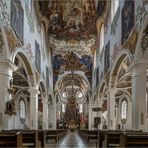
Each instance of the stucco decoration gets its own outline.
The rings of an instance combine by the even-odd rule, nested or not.
[[[0,30],[0,56],[3,56],[4,44],[4,42],[1,29]]]
[[[21,43],[16,36],[14,32],[10,29],[9,30],[5,28],[5,31],[6,35],[9,48],[9,50],[12,54],[13,50],[14,52],[17,47],[19,48],[22,44]]]
[[[113,63],[117,56],[120,52],[122,49],[121,45],[119,43],[115,43],[114,45],[113,52],[111,56],[111,65],[112,67]]]
[[[59,40],[58,40],[52,37],[49,38],[50,44],[54,47],[53,54],[55,54],[55,55],[59,53],[60,54],[71,52],[72,52],[72,51],[77,53],[79,55],[83,54],[92,55],[92,52],[94,48],[95,42],[95,36],[92,35],[92,38],[87,41],[81,40],[82,41],[72,40],[67,41],[61,40],[63,41]]]
[[[33,57],[32,48],[30,43],[25,43],[25,44],[22,48],[24,49],[28,56],[31,61],[33,62]]]
[[[7,1],[5,0],[0,0],[0,26],[3,27],[10,28],[10,17],[8,12],[8,8]]]
[[[131,54],[134,54],[135,52],[137,42],[138,38],[138,33],[135,28],[131,33],[126,41],[124,42],[123,47],[123,48],[128,49],[130,50]]]
[[[144,32],[144,34],[142,38],[141,45],[141,49],[144,55],[144,53],[147,49],[148,51],[148,24]]]
[[[137,9],[136,20],[136,25],[135,23],[136,29],[138,32],[139,32],[142,26],[144,19],[145,21],[145,17],[148,13],[148,9],[147,11],[148,7],[147,9],[148,5],[148,2],[147,4],[143,3],[143,6],[141,6],[139,5]],[[146,6],[147,6],[147,7],[146,8]]]

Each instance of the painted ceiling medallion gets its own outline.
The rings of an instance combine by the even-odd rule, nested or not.
[[[72,39],[79,40],[83,39],[86,40],[90,39],[90,38],[92,34],[96,34],[96,29],[95,24],[97,16],[96,11],[97,5],[95,1],[95,0],[51,0],[47,1],[39,1],[40,12],[45,16],[47,17],[49,21],[48,34],[52,35],[57,39],[63,39],[67,40]]]
[[[72,52],[69,58],[70,65],[71,63],[72,65],[75,64],[77,59],[76,58],[74,54],[72,53],[74,52]]]

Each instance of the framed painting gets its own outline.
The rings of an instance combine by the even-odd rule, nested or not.
[[[18,0],[12,0],[11,3],[11,26],[13,29],[15,33],[19,40],[23,43],[23,34],[24,30],[23,32],[24,28],[24,11],[21,5],[21,2]]]
[[[38,45],[37,41],[35,41],[35,65],[38,72],[41,73],[41,56],[39,44]]]
[[[134,14],[135,14],[134,11],[134,0],[126,0],[122,10],[122,44],[124,44],[124,43],[127,39],[130,33],[133,28],[135,23]]]

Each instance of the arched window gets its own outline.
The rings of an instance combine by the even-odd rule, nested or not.
[[[125,100],[123,100],[121,104],[121,119],[127,119],[127,101]]]
[[[101,27],[100,38],[100,54],[104,46],[104,25],[103,23]]]
[[[62,104],[62,112],[65,112],[65,104]]]
[[[83,111],[83,105],[81,104],[79,104],[79,112],[82,113]]]
[[[111,0],[111,21],[112,21],[116,13],[119,6],[119,0]]]
[[[20,118],[23,119],[25,119],[26,115],[26,109],[25,102],[22,98],[19,103],[20,114]]]

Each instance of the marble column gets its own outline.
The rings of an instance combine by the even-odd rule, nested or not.
[[[108,95],[108,102],[107,100],[108,104],[106,105],[108,105],[107,109],[108,107],[108,126],[107,124],[109,130],[110,129],[115,129],[116,128],[115,117],[115,97],[116,89],[114,88],[110,88]]]
[[[133,69],[132,76],[132,129],[137,130],[146,130],[146,99],[146,71],[147,65],[145,64],[136,64]]]
[[[32,129],[38,129],[38,97],[39,91],[38,90],[34,88],[30,88],[29,90],[30,94],[30,121],[29,128]]]
[[[43,129],[48,129],[48,124],[49,126],[48,120],[49,122],[48,117],[48,100],[46,99],[42,101],[43,105]]]
[[[14,115],[10,116],[5,114],[6,104],[7,101],[11,100],[11,96],[12,97],[8,92],[8,88],[10,88],[10,80],[14,79],[12,77],[13,71],[17,70],[16,69],[16,67],[11,61],[5,60],[0,60],[0,103],[1,101],[0,106],[0,129],[10,129],[15,127],[15,120]]]

